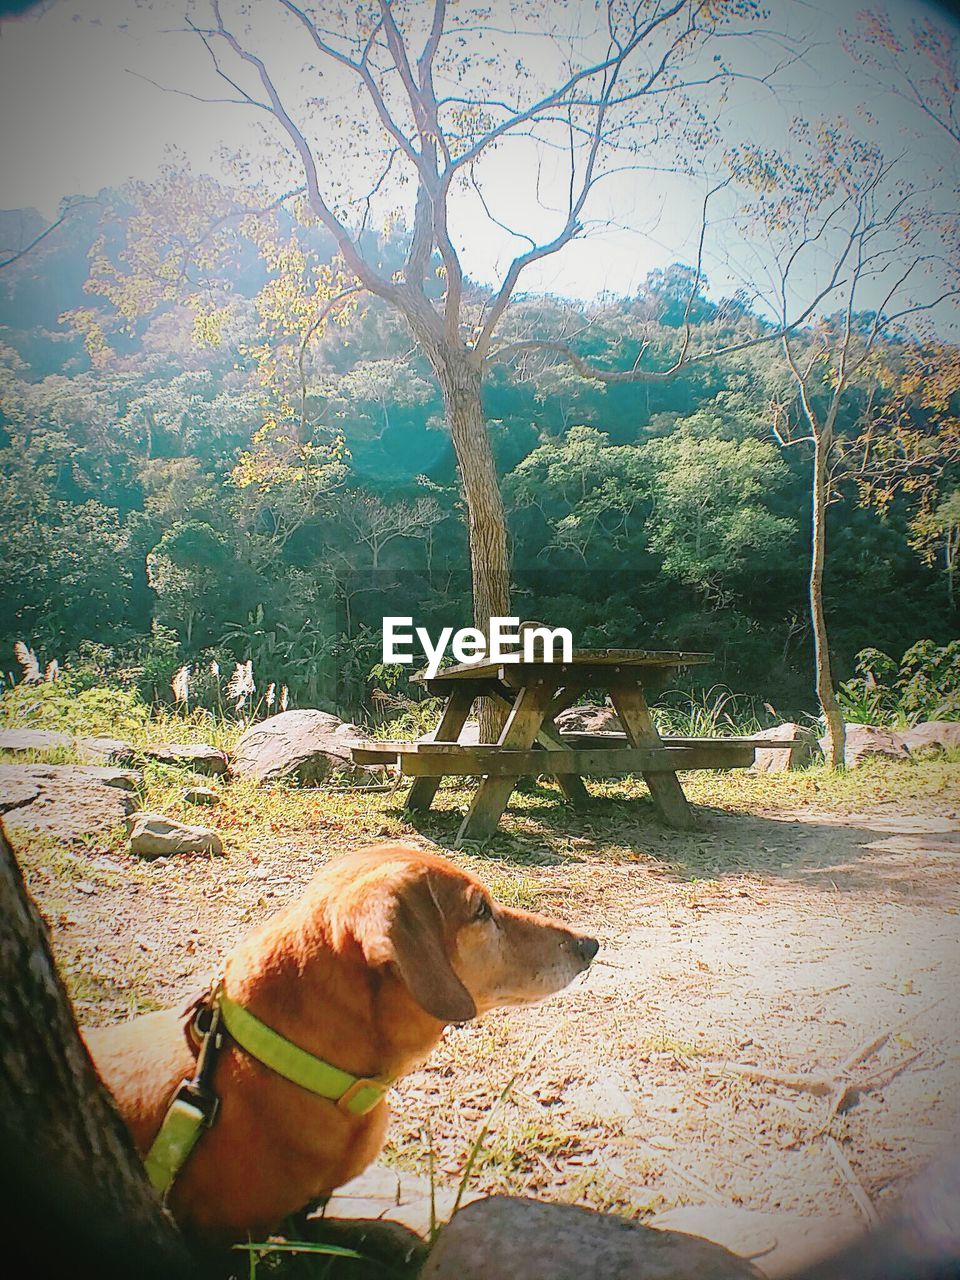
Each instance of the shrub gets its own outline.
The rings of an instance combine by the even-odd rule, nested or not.
[[[896,726],[913,725],[923,720],[960,719],[960,641],[952,641],[941,647],[931,640],[921,640],[906,651],[899,664],[887,655],[874,648],[863,649],[856,657],[855,677],[839,686],[838,699],[845,718],[854,723]]]

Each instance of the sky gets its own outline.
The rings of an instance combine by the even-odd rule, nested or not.
[[[250,110],[166,92],[159,85],[203,96],[218,93],[204,49],[183,24],[186,1],[54,0],[0,24],[0,208],[34,207],[51,218],[62,198],[154,176],[173,147],[198,171],[224,175],[221,152],[243,153],[265,192],[275,191],[283,176],[275,168],[276,145]],[[724,105],[717,103],[728,138],[783,146],[797,117],[848,118],[902,157],[907,175],[919,181],[943,161],[944,146],[933,129],[895,97],[859,79],[839,42],[840,29],[854,25],[865,0],[812,3],[805,0],[772,0],[770,24],[807,52],[779,76],[777,93],[744,82]],[[706,177],[690,179],[642,167],[604,181],[591,204],[592,233],[524,276],[523,287],[581,297],[632,292],[650,269],[675,261],[695,261]],[[489,161],[484,192],[498,220],[542,238],[558,216],[551,191],[563,186],[561,161],[547,157],[538,181],[523,145],[503,149]],[[474,195],[460,195],[456,223],[463,263],[474,278],[495,283],[522,242],[491,226]],[[287,27],[262,25],[268,6],[260,0],[253,7],[257,38],[290,83],[300,77],[304,51]],[[740,281],[739,255],[748,251],[722,235],[722,201],[718,229],[705,243],[705,264],[715,294],[732,291]],[[341,179],[363,165],[364,149],[349,138],[335,160]],[[894,29],[903,30],[925,10],[908,0],[887,5]],[[542,60],[548,75],[557,50],[526,41],[522,57]],[[331,101],[357,91],[328,74],[322,90]],[[586,0],[571,0],[562,10],[575,28],[579,8],[589,10]],[[761,47],[741,61],[741,70],[766,59],[771,49]]]

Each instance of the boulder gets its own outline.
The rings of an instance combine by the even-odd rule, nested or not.
[[[187,789],[184,793],[184,798],[188,803],[211,806],[217,804],[219,800],[219,793],[212,788],[204,786],[196,786]]]
[[[565,732],[597,733],[604,732],[622,732],[622,726],[612,706],[588,703],[568,708],[556,717],[555,722],[558,728]]]
[[[11,764],[0,766],[0,812],[6,813],[7,826],[47,832],[67,839],[90,834],[105,834],[138,808],[136,788],[140,778],[135,772],[115,768],[80,765]]]
[[[940,720],[921,723],[908,730],[902,731],[899,735],[908,751],[914,754],[929,752],[941,752],[953,749],[960,749],[960,721],[945,721]]]
[[[136,815],[129,823],[130,847],[132,853],[149,858],[185,853],[201,853],[213,856],[221,855],[223,851],[221,840],[215,832],[209,829],[180,823],[155,813],[144,812]]]
[[[146,757],[165,763],[187,766],[196,772],[211,776],[222,776],[228,772],[228,760],[225,752],[206,744],[190,744],[170,743],[145,748],[143,753]]]
[[[0,728],[0,750],[16,753],[43,752],[66,748],[74,751],[83,759],[93,763],[130,763],[137,757],[137,749],[123,740],[98,736],[76,738],[58,731],[26,728]]]
[[[477,1201],[458,1212],[440,1234],[421,1273],[421,1280],[548,1280],[756,1280],[761,1274],[750,1262],[709,1241],[675,1231],[652,1228],[575,1205],[540,1202],[521,1198],[497,1196]]]
[[[300,709],[280,713],[250,727],[241,737],[231,758],[230,769],[234,777],[246,777],[268,782],[292,777],[306,784],[316,784],[335,772],[346,772],[357,781],[370,780],[375,771],[353,764],[350,747],[360,744],[363,735],[341,732],[345,724],[333,714],[314,709]]]
[[[803,768],[811,763],[818,751],[815,732],[811,728],[802,726],[794,722],[786,722],[750,736],[772,743],[770,747],[760,747],[756,749],[753,770],[757,772],[775,772]],[[795,745],[774,745],[792,740],[797,740]]]
[[[910,756],[905,745],[902,734],[883,727],[859,724],[846,724],[845,763],[848,768],[856,767],[869,757],[878,757],[903,760],[909,760]],[[826,756],[828,747],[826,738],[820,738],[820,746]]]

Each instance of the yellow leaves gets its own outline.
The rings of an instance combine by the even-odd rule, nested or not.
[[[229,314],[229,306],[218,307],[197,302],[194,308],[194,319],[192,339],[197,346],[203,348],[219,348],[223,341],[223,326]]]

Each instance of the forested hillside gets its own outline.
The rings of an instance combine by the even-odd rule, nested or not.
[[[173,671],[251,660],[260,681],[288,685],[292,704],[329,705],[353,717],[375,708],[370,692],[393,675],[379,671],[381,618],[413,612],[419,624],[461,626],[472,620],[466,538],[454,456],[436,384],[402,322],[377,299],[350,302],[315,336],[291,321],[318,280],[337,283],[331,243],[316,229],[277,212],[269,220],[229,217],[228,193],[180,175],[164,206],[137,190],[102,193],[0,273],[0,466],[0,665],[11,666],[15,641],[101,676],[126,673],[149,696],[169,699]],[[601,385],[541,352],[522,352],[496,366],[484,394],[511,527],[517,612],[571,628],[578,645],[643,645],[714,650],[718,664],[703,675],[793,715],[815,709],[806,587],[809,555],[810,449],[781,430],[797,395],[776,342],[686,366],[666,381]],[[920,638],[945,643],[959,631],[952,580],[960,474],[919,449],[955,411],[957,351],[885,341],[846,400],[840,418],[825,590],[837,679],[849,677],[857,651],[870,646],[897,658]],[[765,331],[743,297],[719,298],[685,266],[650,274],[637,294],[588,305],[555,297],[526,296],[512,308],[509,335],[563,342],[610,368],[670,367],[684,335],[711,351]],[[177,274],[150,247],[175,235],[162,218],[173,207],[192,211]],[[24,242],[44,226],[36,213],[0,214],[4,243]],[[908,484],[895,464],[912,449],[921,464]],[[405,243],[399,230],[380,252],[401,262]],[[816,330],[803,332],[799,349],[812,353]]]

